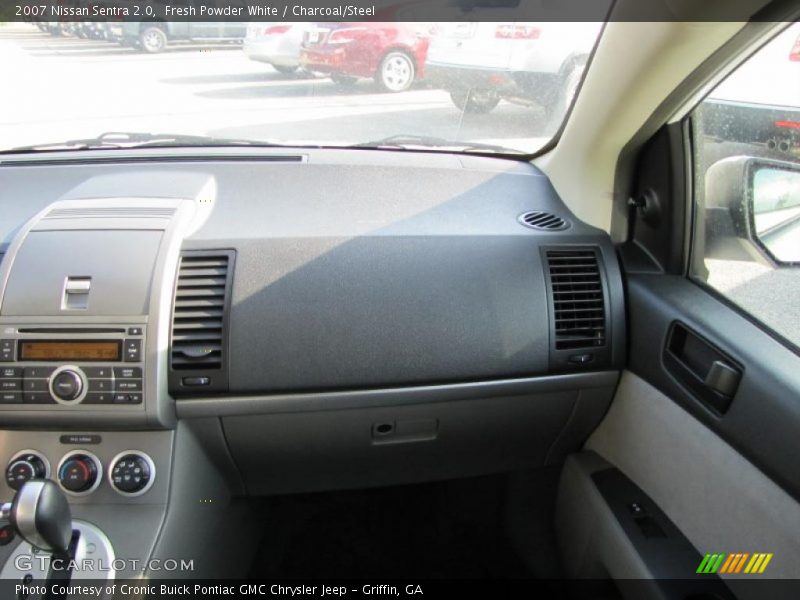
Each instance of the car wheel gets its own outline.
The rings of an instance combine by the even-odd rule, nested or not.
[[[450,92],[451,99],[456,106],[464,112],[474,114],[485,114],[491,112],[498,104],[500,99],[496,92],[488,89],[469,89],[467,90],[454,90]]]
[[[382,90],[389,92],[400,92],[408,90],[414,82],[415,76],[415,66],[413,61],[409,55],[401,51],[392,51],[387,54],[380,63],[376,77],[376,82]]]
[[[139,40],[142,49],[149,53],[157,53],[162,51],[166,48],[168,40],[165,32],[159,27],[150,26],[146,28],[140,33]]]
[[[286,74],[286,75],[294,73],[298,70],[298,66],[292,66],[280,65],[272,64],[271,66],[277,71],[282,74]]]
[[[332,81],[338,85],[348,87],[354,86],[358,78],[340,74],[332,74],[331,77]]]

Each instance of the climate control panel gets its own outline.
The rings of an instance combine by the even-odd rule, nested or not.
[[[108,462],[107,481],[112,490],[125,497],[135,497],[145,494],[154,484],[156,473],[155,463],[147,453],[139,450],[131,449],[119,453]],[[103,483],[104,468],[101,460],[92,452],[82,449],[77,449],[68,452],[61,457],[53,478],[66,493],[73,496],[86,496],[98,489]],[[50,463],[45,455],[35,450],[23,450],[13,455],[7,464],[5,476],[7,485],[13,490],[19,490],[25,482],[38,479],[47,479],[51,478]]]
[[[95,506],[129,506],[162,504],[168,501],[170,475],[174,453],[175,430],[137,430],[133,431],[96,429],[86,430],[53,428],[36,430],[0,429],[0,464],[5,470],[5,479],[0,482],[0,501],[10,501],[25,482],[34,479],[49,479],[59,486],[77,512]]]

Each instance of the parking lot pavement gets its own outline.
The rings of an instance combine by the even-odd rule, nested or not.
[[[282,75],[268,65],[249,60],[238,44],[174,45],[161,54],[147,54],[106,41],[50,36],[27,24],[0,29],[0,57],[5,67],[4,85],[0,86],[0,139],[3,147],[87,137],[106,131],[136,131],[186,133],[264,140],[342,144],[364,142],[398,134],[415,134],[495,144],[533,152],[548,140],[542,131],[544,116],[537,109],[503,103],[489,115],[462,115],[444,91],[428,88],[423,81],[409,91],[395,94],[379,93],[372,82],[364,79],[351,88],[342,88],[328,79],[305,74]]]

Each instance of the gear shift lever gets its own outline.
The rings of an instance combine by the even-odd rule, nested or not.
[[[0,509],[0,516],[7,517],[19,535],[35,547],[48,552],[52,552],[54,556],[67,556],[72,534],[72,520],[69,504],[63,493],[55,483],[49,480],[32,480],[23,484],[16,494],[12,502],[4,504]]]

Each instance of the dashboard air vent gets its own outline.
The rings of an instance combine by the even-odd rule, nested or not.
[[[606,335],[605,300],[597,253],[594,249],[566,250],[546,250],[546,255],[552,294],[556,351],[586,348],[594,348],[605,345]]]
[[[46,215],[45,219],[74,219],[97,218],[105,219],[114,218],[171,218],[176,209],[172,207],[128,207],[120,206],[122,207],[66,208],[57,208],[52,210]]]
[[[520,215],[518,219],[520,223],[527,227],[544,231],[559,231],[567,228],[569,224],[566,220],[550,213],[538,211],[530,211]]]
[[[175,294],[171,340],[171,371],[190,371],[196,374],[223,370],[226,336],[227,312],[232,268],[233,252],[185,252],[181,257]],[[216,381],[209,376],[209,382],[200,384],[205,387]]]

